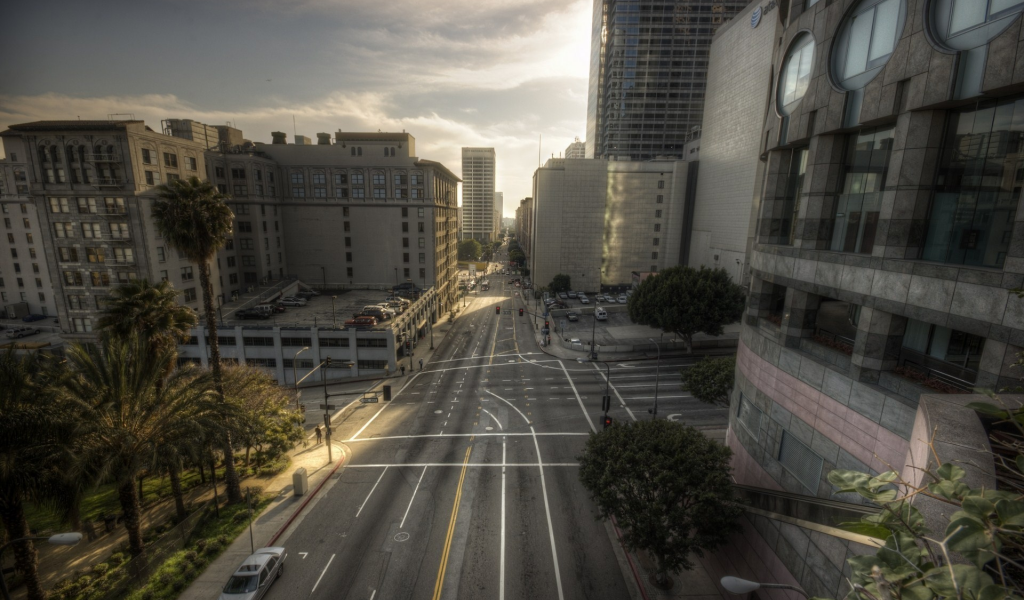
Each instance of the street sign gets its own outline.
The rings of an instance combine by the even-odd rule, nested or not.
[[[332,404],[320,404],[318,409],[325,410],[334,410],[338,407],[337,406]]]
[[[378,403],[378,397],[375,392],[366,392],[361,399],[361,403]]]

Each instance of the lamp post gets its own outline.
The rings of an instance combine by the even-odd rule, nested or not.
[[[336,302],[337,296],[332,294],[332,312],[333,328],[337,330],[336,315]]]
[[[652,413],[652,419],[657,419],[658,399],[658,395],[660,379],[660,344],[654,341],[652,337],[648,340],[656,345],[657,351],[656,384],[655,390],[654,405]]]
[[[733,594],[747,594],[761,588],[772,589],[785,589],[797,592],[806,598],[808,598],[807,592],[798,586],[786,584],[753,582],[732,576],[726,576],[721,578],[721,585],[729,592]]]
[[[582,363],[585,362],[601,362],[606,368],[606,388],[604,397],[602,399],[602,406],[604,410],[605,423],[607,423],[608,412],[610,409],[610,364],[606,361],[598,361],[592,358],[588,361],[587,359],[578,358],[577,361]]]
[[[321,265],[323,280],[323,288],[325,291],[327,282],[326,279],[326,271],[325,266]]]
[[[324,417],[326,429],[326,440],[328,451],[329,464],[333,462],[331,443],[331,422],[329,408],[329,399],[327,389],[327,368],[330,364],[332,358],[327,356],[321,364],[324,396]]]
[[[592,330],[591,353],[591,359],[596,360],[597,356],[595,345],[596,323],[597,319],[596,314],[596,304],[592,314]]]
[[[10,546],[16,543],[26,541],[38,541],[43,540],[55,545],[73,546],[80,542],[82,538],[82,534],[77,532],[63,533],[48,536],[31,536],[15,539],[0,547],[0,565],[2,565],[2,557],[5,550]],[[2,571],[0,569],[0,591],[4,600],[12,600],[6,584]]]
[[[304,347],[295,353],[293,360],[293,386],[297,389],[298,382],[296,364],[298,355],[302,352],[309,349],[309,347]],[[296,409],[300,411],[299,400],[299,394],[296,397]]]

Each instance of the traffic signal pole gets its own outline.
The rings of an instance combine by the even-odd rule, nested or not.
[[[326,429],[326,441],[328,450],[329,464],[333,462],[331,439],[331,422],[329,409],[327,385],[327,369],[331,363],[331,357],[326,357],[323,363],[322,375],[324,394],[324,418]]]

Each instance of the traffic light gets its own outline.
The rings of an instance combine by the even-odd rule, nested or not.
[[[550,328],[548,319],[547,321],[546,319],[544,326],[546,328]]]
[[[603,428],[606,429],[612,425],[613,423],[613,419],[610,415],[605,415],[603,418]]]
[[[521,308],[519,310],[519,316],[523,316],[524,312],[524,310],[525,309]]]
[[[500,306],[496,306],[496,314],[500,314],[501,310]]]
[[[325,365],[326,367],[330,367],[331,363],[331,357],[326,357],[325,360]]]
[[[410,349],[411,343],[408,339],[405,343],[405,347],[406,349]]]

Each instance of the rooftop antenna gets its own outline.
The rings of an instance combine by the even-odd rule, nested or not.
[[[542,167],[541,166],[541,150],[542,138],[542,134],[539,134],[538,149],[538,168]]]
[[[293,116],[293,140],[296,135],[297,135],[296,130],[296,123],[294,113]]]

